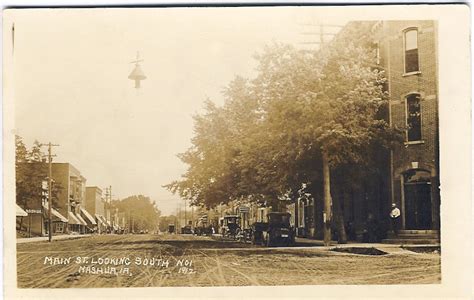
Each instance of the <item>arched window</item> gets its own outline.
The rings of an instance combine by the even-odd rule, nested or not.
[[[421,103],[419,94],[411,94],[406,97],[406,113],[407,121],[406,119],[407,129],[407,142],[414,141],[422,141],[421,114]]]
[[[415,27],[404,31],[404,51],[405,73],[418,72],[419,70],[418,43],[418,31]]]

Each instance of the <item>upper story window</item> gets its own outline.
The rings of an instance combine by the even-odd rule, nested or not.
[[[404,32],[404,46],[405,54],[404,52],[405,58],[405,73],[417,72],[419,71],[419,67],[418,44],[418,30],[414,28],[415,29],[409,29]]]
[[[407,96],[406,101],[407,130],[407,142],[414,141],[422,141],[421,128],[421,111],[420,94],[411,94]]]

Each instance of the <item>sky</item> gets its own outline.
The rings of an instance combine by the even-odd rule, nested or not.
[[[302,35],[302,32],[314,32],[316,28],[302,23],[327,22],[333,24],[344,24],[346,20],[328,16],[316,8],[277,7],[273,8],[195,8],[127,9],[22,10],[13,17],[15,28],[13,64],[15,130],[30,147],[34,140],[59,144],[54,150],[56,162],[68,162],[74,165],[87,180],[87,186],[112,187],[115,199],[138,194],[149,196],[164,214],[173,213],[183,201],[162,186],[178,178],[186,171],[186,166],[175,156],[190,147],[193,134],[193,115],[202,112],[204,101],[208,98],[218,104],[223,104],[222,90],[236,75],[251,78],[255,75],[256,62],[253,57],[267,44],[275,42],[291,43],[298,47],[307,47],[300,42],[318,40],[318,36]],[[141,67],[147,77],[137,91],[128,76],[135,66],[131,63],[135,58],[138,50],[142,59]]]

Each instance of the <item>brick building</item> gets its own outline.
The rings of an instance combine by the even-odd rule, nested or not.
[[[86,180],[76,168],[69,163],[53,163],[52,168],[53,180],[61,186],[58,197],[57,210],[68,219],[68,228],[64,231],[86,233],[87,223],[81,216],[80,209],[85,203],[85,188]]]
[[[389,203],[397,203],[401,210],[402,228],[410,230],[440,230],[439,156],[438,98],[437,39],[437,28],[436,21],[427,21],[385,21],[376,23],[373,28],[378,45],[382,64],[388,80],[388,91],[390,98],[389,119],[391,126],[404,129],[405,133],[405,141],[391,152],[390,158],[391,192]]]

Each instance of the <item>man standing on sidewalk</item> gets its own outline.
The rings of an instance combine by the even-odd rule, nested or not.
[[[391,221],[392,229],[395,234],[398,235],[399,226],[400,220],[400,211],[396,204],[394,202],[392,205],[392,209],[390,213],[390,217]]]

